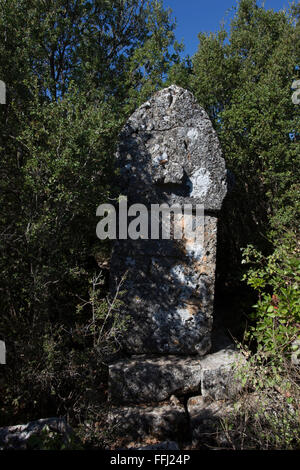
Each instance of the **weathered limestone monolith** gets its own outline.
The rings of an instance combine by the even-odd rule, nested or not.
[[[190,92],[176,86],[172,86],[157,93],[130,117],[121,134],[117,157],[121,176],[122,192],[128,199],[128,208],[133,204],[143,204],[150,210],[152,204],[181,204],[190,204],[195,212],[196,206],[204,205],[205,225],[203,242],[192,242],[184,238],[180,240],[155,240],[151,239],[119,240],[115,243],[111,265],[111,278],[114,289],[126,271],[127,276],[123,289],[127,290],[123,312],[131,318],[130,326],[124,338],[124,348],[131,354],[178,354],[182,355],[205,354],[210,350],[214,294],[217,230],[217,217],[227,190],[225,165],[217,135],[206,112],[199,106]]]

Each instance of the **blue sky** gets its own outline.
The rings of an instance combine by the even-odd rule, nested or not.
[[[238,3],[234,0],[163,0],[165,7],[170,7],[173,11],[173,15],[177,20],[176,36],[178,41],[184,40],[185,48],[184,55],[188,54],[191,56],[197,51],[198,40],[197,36],[200,31],[205,32],[215,31],[219,28],[220,24],[223,19],[228,23],[234,12],[229,13],[229,16],[225,13]],[[264,0],[265,9],[271,9],[278,11],[289,5],[289,0]],[[262,5],[263,1],[257,1],[258,5]]]

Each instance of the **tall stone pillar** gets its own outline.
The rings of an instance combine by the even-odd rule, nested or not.
[[[217,231],[217,217],[227,190],[225,165],[217,135],[206,112],[199,106],[190,92],[176,86],[172,86],[157,93],[130,116],[120,136],[117,159],[121,177],[122,192],[128,199],[128,207],[134,204],[144,204],[150,213],[151,205],[190,205],[194,214],[197,207],[204,206],[204,232],[201,240],[192,241],[186,238],[165,240],[151,240],[150,225],[151,219],[149,214],[148,239],[115,241],[111,265],[111,281],[114,289],[126,271],[127,275],[123,288],[127,290],[122,312],[130,318],[128,330],[124,337],[123,345],[128,354],[142,354],[203,355],[210,351],[214,293]]]

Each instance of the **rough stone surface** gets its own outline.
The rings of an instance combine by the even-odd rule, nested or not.
[[[117,155],[122,192],[127,198],[128,208],[142,203],[149,210],[145,220],[149,227],[138,240],[124,239],[118,234],[113,249],[110,269],[111,277],[111,290],[114,295],[126,272],[122,290],[127,291],[123,298],[122,313],[129,319],[123,341],[123,348],[128,358],[114,361],[109,367],[109,400],[115,406],[109,413],[109,424],[120,435],[139,440],[151,436],[157,439],[175,439],[177,435],[187,437],[201,429],[205,416],[218,411],[218,402],[214,405],[198,402],[197,412],[190,401],[191,414],[189,418],[181,401],[185,400],[187,395],[198,394],[220,400],[232,393],[233,375],[232,367],[239,356],[225,338],[220,342],[225,345],[221,347],[212,335],[217,232],[217,217],[227,190],[226,171],[217,136],[205,111],[199,107],[191,93],[176,86],[172,86],[157,93],[131,116],[121,133]],[[185,225],[183,218],[170,218],[171,234],[170,239],[163,239],[161,231],[154,240],[150,228],[152,204],[164,205],[190,205],[194,227],[199,220],[198,205],[204,206],[201,238],[193,240],[187,233],[180,239],[176,236],[179,228]],[[137,213],[134,217],[138,216],[142,206],[136,206]],[[162,229],[162,221],[158,215],[157,220]]]
[[[120,136],[120,143],[117,155],[122,173],[123,187],[127,189],[127,195],[133,200],[138,198],[138,202],[148,202],[153,203],[154,197],[153,190],[158,202],[181,203],[201,204],[205,205],[206,210],[220,210],[227,188],[225,165],[217,135],[206,112],[197,103],[192,94],[188,91],[176,86],[171,86],[153,95],[151,99],[136,110],[127,122]]]
[[[6,364],[6,349],[5,342],[0,340],[0,364]]]
[[[163,450],[174,451],[178,451],[180,450],[178,445],[176,442],[172,441],[164,441],[166,442],[161,442],[156,444],[145,446],[139,447],[135,449],[137,450]]]
[[[219,400],[233,395],[238,389],[238,384],[234,377],[234,371],[233,367],[241,358],[240,354],[231,349],[225,349],[201,358],[196,356],[184,357],[175,356],[157,357],[135,356],[130,359],[125,359],[114,363],[109,366],[109,397],[112,403],[147,403],[164,401],[169,398],[176,405],[176,397],[171,395],[181,396],[186,394],[197,393]]]
[[[0,428],[0,450],[6,450],[10,449],[15,450],[26,450],[31,448],[30,439],[34,436],[41,436],[41,433],[47,429],[61,436],[62,440],[62,444],[67,444],[73,431],[67,424],[63,418],[46,418],[24,424]]]
[[[179,404],[179,407],[181,403],[179,399],[176,395],[171,395],[170,400],[169,398],[169,403],[173,406],[178,406]]]
[[[129,360],[125,359],[110,365],[109,370],[109,386],[110,400],[115,403],[147,403],[164,401],[172,395],[180,395],[193,392],[200,392],[201,376],[201,361],[192,357],[185,358],[173,356],[148,358],[144,356],[137,356]]]
[[[220,424],[222,418],[226,418],[233,409],[231,405],[222,401],[216,401],[212,402],[202,396],[196,396],[189,399],[187,403],[187,408],[189,416],[190,431],[193,445],[197,447],[209,443],[219,441],[223,441],[226,446],[226,440],[224,436],[222,436],[222,428]]]
[[[137,406],[116,408],[112,408],[108,415],[108,423],[109,427],[114,433],[114,435],[122,437],[123,440],[127,441],[152,437],[162,440],[167,439],[176,439],[184,434],[188,427],[186,414],[183,406],[171,406],[168,404],[163,404],[159,406]]]
[[[117,240],[114,246],[111,263],[111,284],[113,293],[126,271],[127,275],[123,288],[127,290],[122,311],[130,318],[128,331],[123,340],[124,349],[131,354],[205,354],[210,350],[213,309],[216,253],[217,215],[226,193],[226,170],[217,135],[205,111],[199,106],[191,93],[176,86],[172,86],[157,93],[130,117],[121,134],[117,154],[117,161],[120,169],[122,193],[128,198],[128,207],[136,203],[145,205],[150,212],[151,204],[190,204],[194,209],[198,203],[205,207],[203,240],[195,242],[187,239],[175,240],[172,232],[170,240],[159,239]]]
[[[227,399],[225,398],[233,397],[241,389],[241,384],[235,376],[235,367],[239,364],[244,361],[243,356],[239,353],[232,349],[225,349],[209,355],[202,359],[201,364],[202,369],[201,380],[201,392],[204,397],[209,397],[216,400]]]
[[[300,365],[300,339],[297,339],[293,341],[292,346],[292,350],[291,361],[293,365],[298,366]]]

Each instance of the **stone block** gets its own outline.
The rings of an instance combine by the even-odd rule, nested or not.
[[[172,395],[182,395],[186,393],[195,393],[200,392],[201,378],[201,360],[193,357],[188,358],[175,356],[157,357],[136,356],[130,359],[125,359],[114,363],[109,366],[109,397],[112,403],[144,403],[161,402],[168,399]]]
[[[236,376],[235,370],[238,365],[244,362],[244,359],[242,355],[233,349],[229,348],[208,355],[202,359],[201,364],[202,371],[201,378],[201,394],[205,397],[209,397],[216,400],[220,400],[232,397],[237,394],[241,387],[240,381]]]
[[[234,366],[242,360],[241,355],[232,349],[225,349],[203,357],[191,356],[187,357],[173,356],[156,356],[150,357],[143,355],[117,361],[109,365],[109,398],[111,402],[121,404],[163,402],[173,395],[180,396],[187,394],[201,394],[218,400],[230,397],[239,390],[239,384],[235,377]]]

